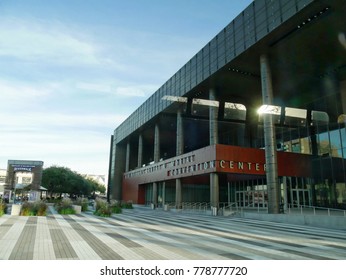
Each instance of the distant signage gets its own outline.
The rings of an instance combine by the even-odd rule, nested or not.
[[[32,169],[36,167],[32,165],[13,165],[14,172],[20,171],[27,172],[32,172]]]

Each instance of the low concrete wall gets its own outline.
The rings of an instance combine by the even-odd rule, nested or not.
[[[11,215],[16,215],[16,216],[20,215],[21,206],[23,205],[17,204],[12,204],[11,213]]]
[[[72,205],[73,209],[75,210],[75,214],[81,214],[81,206],[79,205]]]
[[[239,215],[244,218],[267,221],[289,223],[287,224],[303,225],[326,228],[346,230],[346,217],[342,216],[334,216],[312,215],[305,215],[283,214],[267,214],[248,212],[244,212]]]

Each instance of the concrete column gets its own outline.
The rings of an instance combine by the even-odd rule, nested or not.
[[[209,131],[210,145],[213,145],[218,144],[218,108],[210,105],[209,110]],[[219,178],[217,173],[211,173],[210,176],[210,198],[211,206],[214,207],[219,208]],[[209,99],[212,101],[216,100],[216,94],[214,89],[210,89],[209,92]]]
[[[112,135],[111,134],[110,145],[109,159],[108,176],[107,193],[107,201],[109,202],[110,200],[111,192],[113,185],[113,177],[114,171],[112,170],[113,160],[114,160],[113,157],[114,156],[113,151],[113,146],[114,136]]]
[[[126,148],[126,161],[125,168],[125,172],[128,172],[130,169],[130,143],[128,140]]]
[[[210,173],[210,194],[211,206],[214,207],[219,208],[219,178],[217,173]]]
[[[159,162],[160,158],[160,142],[159,127],[157,123],[155,126],[154,144],[154,162]]]
[[[164,181],[162,184],[162,205],[164,206],[166,203],[166,185]]]
[[[288,209],[288,203],[287,188],[287,178],[285,175],[283,178],[283,197],[284,209],[285,213]]]
[[[138,162],[137,164],[138,168],[142,167],[143,161],[143,139],[141,134],[139,135],[138,146]]]
[[[177,178],[179,179],[176,179],[176,195],[175,199],[176,207],[177,209],[181,209],[182,205],[182,190],[181,190],[182,188],[181,179]]]
[[[291,207],[289,208],[291,208],[295,207],[294,202],[293,186],[292,182],[292,178],[290,176],[289,178],[290,185],[290,189],[291,203],[290,201]]]
[[[125,145],[117,144],[116,139],[116,134],[114,137],[113,147],[112,166],[111,177],[112,181],[111,186],[111,193],[109,197],[111,199],[120,200],[118,201],[122,200],[122,184],[123,174],[125,170],[126,154],[126,147]]]
[[[160,142],[159,127],[157,123],[155,126],[154,145],[154,163],[159,162],[160,158]],[[154,181],[153,186],[152,202],[154,205],[156,209],[157,206],[157,191],[158,183]]]
[[[263,117],[265,148],[266,174],[268,194],[268,213],[273,214],[279,213],[279,202],[280,194],[279,190],[278,173],[276,143],[275,127],[273,121],[272,114],[264,114]],[[271,72],[267,56],[263,54],[260,58],[261,79],[262,89],[262,94],[263,104],[268,105],[272,105],[273,95]]]
[[[153,185],[152,201],[152,204],[153,202],[155,208],[157,207],[158,197],[157,193],[158,183],[156,182],[154,182]]]
[[[177,114],[177,121],[176,142],[176,155],[182,155],[184,152],[184,140],[183,129],[183,125],[182,114],[180,109],[178,109]]]

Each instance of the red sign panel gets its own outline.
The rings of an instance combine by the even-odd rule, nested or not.
[[[253,175],[265,175],[266,171],[265,156],[265,151],[261,149],[245,148],[236,146],[220,145],[213,145],[188,153],[131,171],[124,174],[123,183],[123,200],[129,200],[138,201],[139,193],[139,185],[144,184],[182,178],[191,177],[203,174],[212,173],[244,174]],[[302,154],[283,152],[278,152],[278,176],[285,176],[311,177],[311,156]]]

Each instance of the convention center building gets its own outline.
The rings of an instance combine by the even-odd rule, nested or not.
[[[241,207],[259,207],[267,209],[269,213],[279,213],[283,207],[315,206],[346,209],[346,34],[346,0],[255,0],[173,75],[118,127],[111,136],[108,193],[109,199],[130,200],[138,204],[148,204],[157,207],[169,205],[178,209],[187,203],[204,203],[214,210],[233,203]]]

